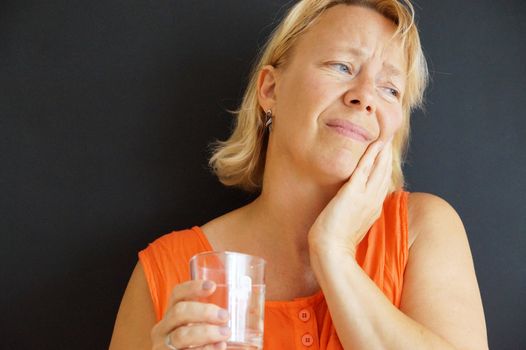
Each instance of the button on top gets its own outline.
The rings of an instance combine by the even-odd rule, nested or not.
[[[309,347],[313,344],[313,336],[308,333],[307,333],[303,335],[301,340],[303,345]]]
[[[311,315],[310,311],[306,309],[301,309],[303,310],[300,310],[298,315],[300,320],[304,322],[306,322],[310,319]]]

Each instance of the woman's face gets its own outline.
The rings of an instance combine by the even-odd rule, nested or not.
[[[286,64],[273,72],[275,81],[273,99],[270,107],[275,117],[269,147],[273,147],[273,152],[285,157],[302,174],[319,177],[323,182],[330,183],[347,179],[352,173],[368,145],[378,139],[387,140],[400,128],[402,121],[402,98],[406,77],[404,53],[399,42],[391,39],[396,27],[392,22],[373,10],[357,6],[338,5],[329,9],[298,39]]]

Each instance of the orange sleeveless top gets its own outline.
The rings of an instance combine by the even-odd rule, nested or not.
[[[381,216],[373,225],[358,247],[356,257],[359,264],[385,295],[398,308],[400,304],[403,282],[403,277],[408,255],[407,204],[408,192],[401,191],[390,194],[384,202]],[[264,349],[270,350],[281,349],[315,349],[328,350],[343,349],[340,343],[331,319],[322,291],[311,296],[299,298],[290,301],[266,301],[264,320]],[[189,260],[195,254],[213,249],[201,229],[196,226],[190,229],[172,232],[157,239],[145,249],[139,252],[139,259],[142,265],[150,291],[157,319],[160,320],[164,314],[170,294],[174,286],[190,279]]]

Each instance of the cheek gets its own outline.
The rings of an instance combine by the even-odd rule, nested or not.
[[[399,130],[402,125],[403,115],[401,109],[394,109],[382,114],[379,119],[380,127],[380,139],[384,140],[388,140],[392,136]]]
[[[326,82],[313,72],[305,70],[299,72],[292,70],[288,72],[281,83],[277,104],[280,111],[286,114],[286,118],[294,120],[300,118],[304,122],[311,117],[318,114],[326,106],[331,91],[327,86]]]

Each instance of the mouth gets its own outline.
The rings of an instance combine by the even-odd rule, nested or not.
[[[339,119],[332,119],[325,123],[330,129],[343,136],[348,137],[357,141],[364,142],[368,142],[372,140],[372,138],[368,132],[363,128],[347,120]]]

